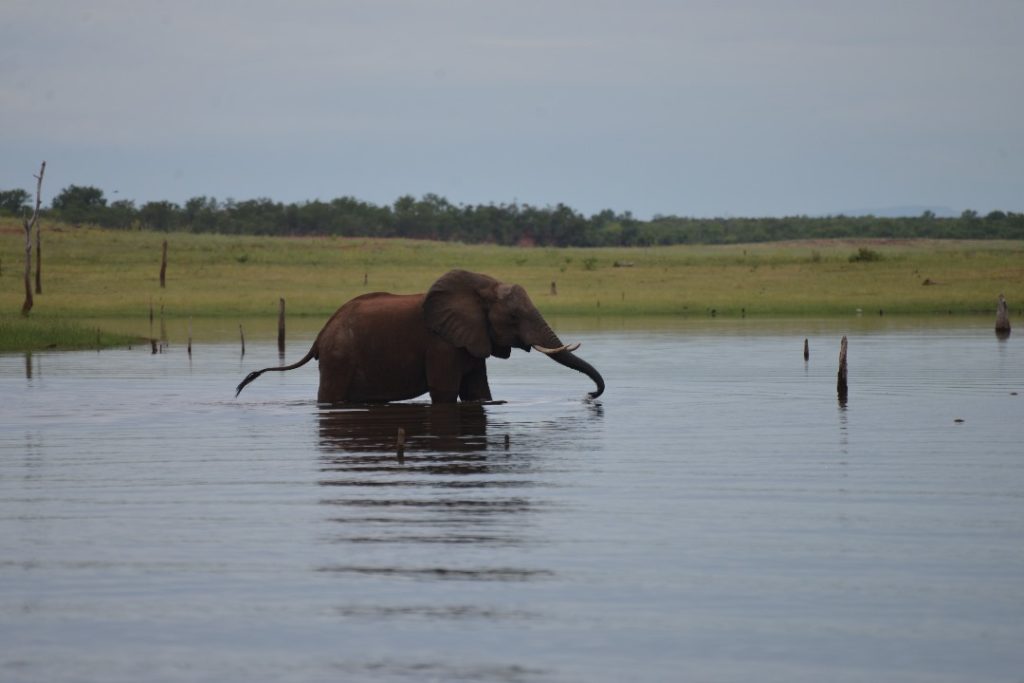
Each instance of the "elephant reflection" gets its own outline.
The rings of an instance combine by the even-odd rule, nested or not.
[[[508,568],[469,568],[441,553],[430,567],[410,567],[400,553],[393,554],[394,563],[376,564],[377,554],[372,562],[359,561],[367,544],[387,543],[402,546],[425,544],[479,544],[522,545],[526,537],[513,519],[534,512],[536,503],[522,491],[531,488],[529,456],[508,454],[500,439],[488,446],[486,406],[467,403],[440,405],[395,403],[340,409],[321,409],[318,419],[320,450],[317,483],[321,488],[320,504],[329,507],[330,542],[349,545],[340,562],[321,567],[320,571],[341,575],[370,575],[491,580],[521,580],[533,570],[510,574]],[[396,432],[402,426],[407,436],[405,455],[396,456]],[[509,495],[509,485],[517,489]]]
[[[381,452],[394,455],[398,428],[404,429],[407,452],[425,451],[436,453],[453,451],[462,453],[487,450],[487,417],[484,406],[479,404],[449,404],[439,405],[395,403],[348,409],[324,409],[319,412],[320,447],[323,451],[356,453]]]

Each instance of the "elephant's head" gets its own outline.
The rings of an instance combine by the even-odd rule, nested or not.
[[[464,348],[475,357],[484,358],[492,355],[508,359],[513,346],[529,352],[532,347],[543,352],[560,364],[586,374],[595,382],[597,389],[589,395],[595,399],[603,393],[605,384],[602,377],[591,365],[574,355],[575,346],[564,345],[556,336],[521,286],[502,283],[491,277],[462,270],[453,270],[438,279],[428,291],[423,306],[425,320],[431,330],[456,346]]]

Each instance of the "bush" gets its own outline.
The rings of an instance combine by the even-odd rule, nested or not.
[[[857,262],[874,262],[883,260],[882,254],[869,248],[861,247],[856,254],[851,255],[849,258],[850,263]]]

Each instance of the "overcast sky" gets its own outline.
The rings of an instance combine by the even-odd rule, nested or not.
[[[655,214],[751,216],[834,213],[904,207],[1024,211],[1024,3],[1020,0],[757,0],[715,1],[463,0],[107,1],[4,0],[0,5],[0,189],[34,189],[33,173],[47,160],[44,203],[69,184],[100,186],[110,199],[183,201],[197,195],[239,199],[266,197],[287,202],[350,196],[387,205],[403,194],[437,193],[457,204],[495,203],[566,204],[587,214],[609,208],[646,218]]]

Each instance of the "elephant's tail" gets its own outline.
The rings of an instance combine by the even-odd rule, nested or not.
[[[243,381],[236,387],[236,397],[239,395],[243,388],[256,379],[265,372],[270,371],[286,371],[298,368],[317,357],[317,343],[314,342],[307,354],[299,361],[290,365],[278,367],[270,367],[249,373]]]

